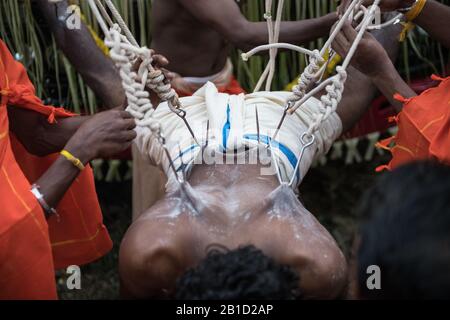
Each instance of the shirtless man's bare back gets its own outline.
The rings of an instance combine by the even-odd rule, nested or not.
[[[123,296],[131,298],[161,298],[172,297],[176,290],[176,281],[187,270],[201,263],[207,254],[209,246],[218,244],[232,250],[252,244],[280,264],[289,266],[300,276],[299,285],[303,298],[334,298],[342,293],[347,283],[347,265],[344,257],[331,235],[298,200],[292,191],[288,192],[278,189],[278,181],[275,175],[261,175],[260,166],[247,164],[233,165],[195,165],[188,180],[192,190],[194,206],[200,205],[205,207],[200,214],[193,213],[189,206],[190,201],[180,192],[168,194],[145,212],[134,222],[127,232],[121,244],[119,263]],[[375,93],[372,83],[353,68],[346,83],[351,90],[347,90],[338,113],[344,131],[350,128],[369,105]]]
[[[259,249],[279,263],[291,266],[299,275],[304,298],[335,298],[346,286],[347,268],[345,258],[332,237],[320,223],[302,206],[293,193],[282,194],[280,191],[273,200],[268,195],[279,186],[275,176],[261,176],[258,165],[217,165],[195,167],[189,181],[196,194],[211,205],[208,212],[198,216],[192,215],[182,204],[185,199],[178,194],[168,196],[139,217],[137,221],[132,225],[122,243],[120,261],[120,268],[123,294],[128,297],[141,298],[155,298],[171,297],[175,292],[175,280],[188,269],[200,263],[207,253],[207,248],[212,245],[220,245],[232,250],[241,246],[252,245]],[[288,210],[272,214],[268,212],[278,210],[280,200]]]
[[[172,74],[172,87],[182,96],[191,95],[208,81],[212,82],[217,85],[220,91],[236,94],[244,92],[234,78],[232,65],[227,60],[231,46],[245,50],[268,42],[268,30],[266,22],[250,22],[243,15],[238,4],[233,0],[154,0],[152,10],[153,23],[152,30],[153,40],[152,47],[157,52],[167,57],[170,63],[167,68],[178,75]],[[135,173],[133,177],[133,215],[134,219],[165,194],[162,186],[164,179],[159,171],[145,163],[134,149],[133,153]],[[280,41],[300,44],[326,35],[337,18],[337,13],[331,13],[321,18],[300,21],[282,22],[281,28]]]
[[[128,230],[121,245],[119,267],[123,296],[132,298],[158,298],[171,297],[176,294],[177,280],[186,276],[186,271],[204,263],[210,246],[218,244],[232,250],[252,244],[281,266],[289,266],[299,277],[298,285],[303,298],[335,298],[342,293],[347,284],[347,266],[344,256],[330,234],[299,201],[292,191],[279,186],[276,176],[261,175],[259,165],[243,164],[237,165],[195,165],[189,178],[189,197],[179,191],[168,194],[140,216]],[[344,133],[353,126],[367,109],[375,94],[375,89],[370,79],[350,66],[343,98],[336,112]],[[398,46],[397,36],[399,31],[398,26],[392,26],[376,34],[377,39],[387,50],[392,60],[395,56]],[[221,270],[232,268],[233,262],[217,266],[212,274],[220,274]],[[191,208],[197,204],[204,206],[199,215]],[[248,273],[248,277],[242,277],[241,282],[248,282],[252,273]],[[247,260],[248,269],[238,271],[250,272],[252,263]],[[364,40],[362,46],[368,45]]]
[[[153,40],[152,47],[157,52],[167,57],[170,62],[169,69],[183,76],[196,77],[204,77],[216,74],[224,68],[231,45],[243,50],[247,50],[253,47],[268,43],[268,31],[266,22],[250,22],[242,14],[239,6],[235,0],[155,0],[152,8],[153,22]],[[286,42],[300,44],[327,35],[331,27],[337,19],[337,13],[332,13],[323,17],[309,20],[286,22],[282,22],[281,27],[280,42]]]

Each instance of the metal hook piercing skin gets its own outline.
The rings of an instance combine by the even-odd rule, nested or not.
[[[181,166],[183,182],[185,182],[187,178],[186,171],[186,167],[187,163],[184,163],[183,155],[179,141],[178,140],[178,145],[179,153],[178,157],[179,157],[181,162]]]
[[[272,139],[269,138],[268,145],[268,147],[270,154],[271,157],[274,162],[277,175],[278,180],[281,186],[282,185],[287,183],[283,182],[280,171],[277,160],[275,156],[274,152],[272,152]]]
[[[202,161],[203,163],[205,160],[205,150],[208,148],[209,144],[209,132],[210,122],[208,118],[206,128],[205,140],[205,143],[201,146],[201,150],[202,154],[201,153]]]
[[[306,132],[304,132],[300,138],[301,144],[302,142],[302,147],[300,153],[297,163],[290,181],[289,183],[289,187],[293,187],[292,186],[295,180],[295,178],[299,169],[300,164],[304,155],[306,149],[310,147],[310,146],[314,144],[315,138],[314,134],[310,134]],[[304,139],[308,137],[309,135],[309,141]]]
[[[181,162],[182,174],[182,180],[180,180],[180,176],[176,173],[177,175],[177,179],[180,185],[180,189],[181,191],[197,213],[201,213],[200,212],[196,206],[195,202],[193,200],[186,189],[187,180],[186,167],[184,161],[182,152],[180,144],[178,142],[179,153],[179,157]]]
[[[169,151],[168,150],[166,144],[166,140],[162,133],[158,131],[157,136],[158,134],[158,139],[167,157],[169,162],[169,166],[170,166],[177,179],[177,181],[181,184],[185,183],[181,180],[177,172],[172,158]]]

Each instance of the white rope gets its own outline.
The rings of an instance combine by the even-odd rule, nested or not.
[[[337,109],[342,97],[347,76],[346,70],[358,47],[366,31],[368,30],[379,29],[397,23],[401,15],[399,15],[384,23],[370,26],[375,17],[376,12],[379,8],[379,4],[381,0],[375,0],[372,6],[368,9],[362,5],[362,0],[354,0],[347,9],[332,31],[329,37],[321,50],[308,50],[304,48],[284,43],[277,43],[275,39],[279,38],[280,28],[274,28],[275,35],[271,34],[272,28],[271,18],[266,17],[268,22],[269,34],[269,44],[257,47],[246,53],[242,53],[242,58],[245,62],[252,56],[260,51],[269,50],[271,54],[268,65],[265,70],[255,90],[259,88],[267,74],[274,70],[274,60],[277,54],[273,55],[273,51],[280,48],[293,50],[309,56],[309,62],[303,72],[300,76],[297,85],[293,87],[291,96],[287,99],[285,113],[282,117],[278,127],[275,132],[274,138],[276,137],[284,121],[287,114],[292,114],[309,99],[324,89],[327,93],[321,96],[320,101],[319,112],[315,114],[314,120],[309,127],[302,135],[302,142],[314,141],[314,135],[316,131],[320,129],[322,123],[328,119]],[[335,55],[331,48],[331,46],[337,36],[342,29],[346,21],[357,21],[362,19],[356,29],[357,35],[349,50],[349,51],[342,64],[336,68],[336,75],[322,81],[322,76],[327,66],[324,56],[329,53],[329,62]],[[272,0],[266,0],[266,10],[271,7]],[[302,154],[306,148],[313,144],[303,143]],[[319,83],[315,88],[313,86],[317,80]],[[281,13],[282,7],[278,9]],[[298,160],[301,161],[301,155]]]
[[[146,90],[147,86],[156,93],[162,101],[167,101],[173,112],[180,114],[180,104],[178,96],[170,84],[165,82],[165,78],[162,71],[154,69],[152,65],[152,52],[148,48],[139,46],[134,37],[112,2],[109,0],[105,0],[105,2],[118,24],[114,24],[100,0],[89,0],[89,4],[93,13],[102,29],[105,34],[105,43],[110,49],[110,55],[119,71],[119,72],[128,102],[128,106],[126,110],[136,119],[136,125],[144,127],[149,127],[152,132],[159,135],[161,126],[152,117],[154,109],[150,100],[150,95]],[[140,65],[137,72],[133,72],[133,66],[137,61],[141,61]]]
[[[266,19],[268,31],[268,43],[271,44],[275,42],[274,39],[274,33],[272,15],[272,0],[266,0],[265,3],[265,11],[264,18]],[[270,50],[269,62],[266,66],[265,70],[263,72],[256,85],[253,92],[255,92],[259,91],[267,77],[270,71],[273,67],[274,66],[273,61],[273,50]]]
[[[382,29],[391,25],[399,23],[401,18],[402,18],[403,14],[400,13],[391,19],[381,24],[377,25],[371,25],[366,29],[371,30]]]
[[[107,5],[111,12],[113,16],[116,20],[122,30],[131,44],[137,47],[139,47],[139,45],[133,35],[129,29],[127,25],[111,0],[105,0],[106,5]]]
[[[279,0],[278,6],[277,15],[274,31],[274,40],[273,40],[275,43],[279,41],[280,30],[281,26],[282,15],[284,6],[284,0]],[[271,67],[270,69],[268,78],[266,82],[266,91],[270,91],[274,76],[276,67],[276,60],[278,52],[276,49],[272,49],[272,56],[270,57],[271,61],[270,62]]]
[[[114,24],[112,20],[107,12],[105,7],[103,5],[100,0],[95,0],[96,3],[99,10],[109,27],[112,27]]]
[[[287,101],[287,109],[289,114],[293,113],[310,98],[325,88],[326,94],[321,97],[321,106],[315,120],[311,125],[307,132],[312,135],[331,114],[336,111],[338,105],[341,100],[347,76],[346,70],[357,49],[358,46],[365,32],[369,29],[382,28],[397,22],[399,18],[399,15],[388,21],[380,25],[368,26],[374,19],[376,11],[381,0],[375,0],[373,5],[368,9],[362,5],[362,0],[354,0],[338,22],[321,50],[308,50],[304,48],[284,43],[272,43],[257,47],[246,53],[242,53],[242,59],[245,61],[258,52],[275,48],[282,48],[296,51],[309,56],[309,63],[299,78],[298,84],[292,88],[292,94]],[[336,37],[342,29],[346,21],[357,20],[362,18],[362,22],[358,26],[356,30],[358,34],[341,66],[336,67],[337,74],[327,79],[314,88],[312,88],[314,81],[321,77],[325,67],[325,61],[324,57],[326,53],[331,51],[331,46]],[[278,38],[277,34],[272,38]]]
[[[255,48],[248,52],[244,53],[241,54],[241,59],[242,57],[243,61],[248,61],[250,57],[262,51],[265,51],[270,50],[274,48],[281,49],[286,49],[294,51],[311,56],[314,55],[314,52],[305,48],[291,44],[287,43],[271,43],[273,44],[262,45]]]
[[[358,47],[370,23],[373,21],[376,11],[381,0],[375,0],[374,5],[366,12],[360,29],[342,65],[336,68],[337,76],[332,77],[332,83],[325,88],[327,94],[321,97],[321,106],[324,112],[317,115],[315,123],[308,129],[308,133],[312,134],[320,127],[321,123],[327,119],[331,113],[335,112],[342,98],[345,83],[347,78],[347,74],[346,70]],[[356,1],[352,4],[360,5],[361,1]]]
[[[110,36],[109,35],[109,26],[108,28],[106,21],[105,23],[105,19],[112,23],[111,19],[108,20],[109,17],[105,9],[99,0],[88,0],[88,3],[93,13],[105,36],[106,37]],[[101,8],[100,10],[99,12],[99,8]]]
[[[265,8],[266,10],[264,17],[267,22],[269,42],[269,45],[279,42],[279,37],[282,17],[284,5],[284,0],[279,0],[278,4],[276,22],[275,20],[275,25],[273,24],[272,9],[272,0],[266,0]],[[276,67],[276,60],[278,52],[278,47],[274,46],[266,49],[266,50],[270,50],[269,61],[259,80],[255,87],[253,92],[261,91],[260,90],[265,80],[266,84],[265,90],[270,91],[274,76]]]

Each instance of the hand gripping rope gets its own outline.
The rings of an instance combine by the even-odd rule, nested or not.
[[[154,109],[150,100],[150,95],[145,89],[147,87],[154,91],[162,101],[167,101],[170,110],[179,116],[183,121],[197,144],[198,142],[191,127],[186,119],[186,111],[183,110],[177,94],[165,77],[161,70],[156,70],[152,65],[152,51],[145,47],[140,47],[118,11],[111,0],[104,1],[117,23],[114,23],[112,18],[108,13],[106,8],[100,0],[88,0],[91,9],[105,35],[105,43],[110,49],[110,53],[111,57],[118,69],[128,101],[127,111],[131,113],[135,118],[138,126],[148,126],[153,133],[161,130],[160,125],[152,116]],[[133,72],[133,66],[139,63],[138,72]]]
[[[152,117],[154,109],[150,99],[150,95],[146,88],[149,88],[155,92],[162,101],[167,101],[170,110],[180,117],[183,121],[196,143],[199,144],[191,127],[186,118],[186,111],[182,109],[181,103],[177,94],[165,77],[161,70],[156,70],[153,66],[152,51],[148,48],[139,46],[139,45],[111,0],[104,1],[111,13],[112,17],[108,13],[106,8],[100,0],[88,0],[91,9],[105,35],[105,43],[110,49],[110,56],[118,69],[126,95],[128,103],[126,110],[136,119],[137,126],[148,127],[156,138],[161,144],[172,168],[174,170],[173,162],[167,149],[166,144],[166,140],[161,131],[161,124]],[[183,182],[175,171],[176,176],[179,182]],[[139,65],[137,72],[133,71],[138,63]],[[112,22],[114,17],[117,23]]]
[[[301,75],[297,84],[292,90],[292,95],[287,99],[284,112],[273,136],[272,140],[276,138],[287,116],[292,114],[309,99],[325,88],[326,94],[321,96],[319,110],[310,126],[300,137],[302,147],[298,161],[292,177],[288,184],[292,185],[305,150],[313,145],[315,138],[314,134],[336,109],[341,100],[347,76],[347,68],[357,49],[365,32],[369,30],[382,28],[398,22],[401,14],[382,24],[371,25],[375,18],[380,0],[375,0],[373,5],[369,8],[365,8],[362,4],[362,0],[354,0],[338,22],[321,50],[309,50],[302,47],[286,43],[275,43],[279,37],[281,14],[277,14],[277,19],[274,29],[270,16],[270,12],[265,14],[269,29],[269,44],[257,47],[250,51],[242,54],[242,59],[246,61],[255,54],[268,49],[271,53],[269,63],[255,90],[259,90],[260,83],[267,77],[266,73],[273,74],[275,66],[276,50],[274,54],[273,49],[287,49],[296,51],[309,56],[309,63]],[[327,66],[327,61],[323,58],[327,52],[331,52],[329,62],[336,55],[331,49],[331,45],[346,21],[361,21],[356,29],[358,33],[342,65],[336,68],[337,74],[321,82],[323,73]],[[266,9],[270,10],[272,1],[266,0]],[[270,88],[271,77],[269,77],[265,86]],[[280,183],[285,184],[282,180],[278,170],[278,176]],[[282,6],[277,11],[281,12]],[[283,5],[282,1],[278,4]]]

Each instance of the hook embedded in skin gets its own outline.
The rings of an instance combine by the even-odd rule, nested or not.
[[[182,109],[178,96],[165,78],[162,72],[153,68],[152,63],[153,52],[146,48],[134,45],[133,36],[128,34],[129,30],[115,10],[111,0],[107,0],[106,3],[118,25],[111,26],[111,23],[103,21],[100,25],[103,29],[109,24],[111,29],[104,34],[111,39],[106,43],[112,47],[111,56],[121,72],[122,82],[127,90],[127,95],[130,105],[128,109],[137,120],[138,126],[148,126],[157,121],[152,116],[153,109],[150,101],[143,95],[146,84],[155,91],[162,100],[167,102],[170,110],[180,117],[197,145],[202,146],[197,139],[193,130],[186,117],[186,111]],[[326,80],[322,81],[322,75],[330,60],[325,61],[323,53],[330,49],[330,57],[332,56],[331,43],[340,31],[346,20],[353,19],[355,13],[362,12],[359,7],[362,1],[358,0],[353,2],[333,31],[321,51],[317,50],[311,50],[285,43],[272,43],[268,45],[261,46],[241,55],[243,60],[247,60],[253,55],[262,50],[268,50],[275,51],[279,48],[292,49],[306,54],[310,57],[308,66],[300,77],[298,85],[294,87],[293,94],[287,101],[284,112],[273,136],[266,145],[274,155],[272,144],[275,143],[280,131],[287,116],[293,113],[314,94],[326,87],[328,94],[322,97],[320,111],[314,114],[314,120],[307,132],[314,138],[313,134],[331,113],[335,111],[340,100],[345,80],[344,74],[348,57],[344,62],[339,74]],[[109,15],[100,4],[101,0],[88,0],[93,7],[96,3],[101,12],[93,10],[94,15],[98,18],[103,14],[103,19],[108,19]],[[161,138],[161,142],[168,157],[170,165],[180,183],[186,180],[184,171],[183,178],[181,182],[165,144],[165,139]],[[366,10],[361,27],[361,32],[368,28],[369,20],[375,9]],[[142,63],[136,75],[132,75],[129,64],[137,58],[142,59]],[[261,144],[259,121],[258,106],[255,106],[255,112],[258,135],[258,145]],[[300,159],[294,172],[296,174],[300,161],[305,149],[309,146],[307,140],[301,150]],[[280,169],[276,158],[275,161],[278,177],[281,184]],[[206,144],[202,147],[207,148],[209,139],[209,120],[208,123]],[[272,35],[274,42],[278,41],[278,35]],[[320,83],[314,88],[310,84],[314,85],[318,78]],[[341,81],[342,85],[338,85],[336,81]],[[376,4],[381,0],[375,0]],[[181,161],[185,160],[181,157]]]
[[[183,182],[183,183],[187,180],[186,169],[187,165],[188,164],[184,163],[183,155],[179,141],[178,142],[179,156],[178,156],[181,162],[181,167],[180,167],[182,172]]]
[[[309,132],[304,132],[300,138],[302,145],[298,159],[288,186],[290,187],[294,184],[295,178],[299,169],[302,159],[307,148],[308,148],[313,145],[315,140],[315,136],[312,134],[307,133]]]
[[[279,167],[278,162],[272,148],[272,139],[269,138],[268,143],[268,147],[272,161],[274,162],[278,180],[281,186],[284,183],[282,179]]]

